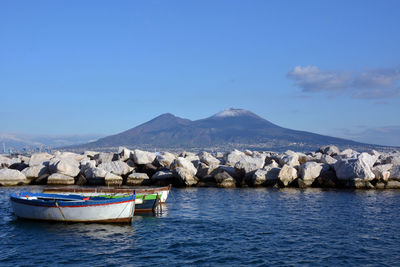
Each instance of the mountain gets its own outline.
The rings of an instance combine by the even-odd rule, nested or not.
[[[7,153],[9,150],[14,151],[33,151],[37,150],[50,149],[55,147],[75,145],[78,144],[84,144],[91,141],[99,139],[101,135],[92,134],[82,135],[43,135],[8,133],[0,132],[0,143],[1,147],[0,151],[3,152],[3,148]]]
[[[242,149],[247,148],[251,149],[276,150],[296,149],[301,151],[312,150],[327,144],[334,144],[340,147],[367,148],[374,148],[374,145],[364,144],[349,140],[338,138],[302,131],[293,130],[281,127],[270,122],[247,110],[231,108],[218,113],[208,118],[193,121],[177,117],[169,113],[161,115],[151,120],[136,127],[115,135],[105,137],[93,142],[84,145],[71,147],[69,148],[95,149],[114,148],[120,146],[145,148],[150,149],[172,149],[179,148],[188,149],[229,150],[233,148],[237,148]]]

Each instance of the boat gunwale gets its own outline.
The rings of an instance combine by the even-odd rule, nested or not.
[[[19,194],[14,193],[10,194],[10,200],[17,203],[27,205],[41,207],[54,208],[58,208],[57,203],[60,207],[67,208],[94,207],[98,206],[113,205],[131,202],[135,202],[135,195],[130,195],[127,197],[114,199],[94,200],[85,200],[76,198],[77,195],[75,195],[68,200],[61,200],[68,198],[63,195],[58,195],[61,198],[57,201],[57,194],[33,193],[24,192]],[[40,197],[40,195],[49,195],[48,199],[49,201],[45,201],[42,199],[28,199],[25,197]],[[50,202],[53,198],[55,202]],[[54,195],[54,198],[49,197]]]
[[[172,185],[168,185],[168,186],[152,188],[131,188],[133,189],[125,188],[114,188],[92,187],[87,187],[89,188],[81,187],[76,188],[72,187],[54,187],[44,188],[43,191],[45,193],[81,193],[110,193],[108,194],[117,193],[130,193],[134,191],[132,190],[136,190],[136,195],[147,194],[156,194],[161,192],[162,191],[168,191],[168,195],[171,189]],[[162,201],[160,201],[160,203],[165,203]]]
[[[45,188],[44,187],[43,192],[72,192],[77,193],[94,192],[103,193],[101,192],[108,193],[126,193],[133,192],[133,190],[136,190],[136,194],[142,194],[151,192],[168,191],[172,188],[170,184],[169,186],[153,188],[131,188],[133,189],[125,188],[114,188],[92,187],[87,187],[89,188],[81,187],[76,188],[72,187],[53,187]]]

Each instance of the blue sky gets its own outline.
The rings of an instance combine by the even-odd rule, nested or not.
[[[389,129],[394,142],[400,141],[392,132],[400,133],[400,1],[228,1],[0,1],[0,89],[1,95],[0,132],[10,132],[44,134],[111,134],[120,132],[167,112],[194,120],[210,116],[224,109],[232,107],[248,109],[274,123],[289,128],[356,139],[366,132],[372,133],[367,141],[373,142],[380,129]]]

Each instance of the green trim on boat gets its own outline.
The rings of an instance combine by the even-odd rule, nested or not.
[[[136,199],[143,199],[143,197],[145,197],[144,200],[155,200],[157,198],[157,194],[148,194],[146,195],[142,194],[138,194],[137,196],[136,194]],[[128,196],[126,195],[99,195],[99,197],[103,197],[113,199],[122,198]],[[161,197],[159,194],[159,198]]]

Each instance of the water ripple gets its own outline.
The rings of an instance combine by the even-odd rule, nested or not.
[[[8,197],[11,192],[29,190],[40,191],[42,187],[33,187],[25,188],[0,188],[0,213],[1,217],[0,224],[0,265],[49,266],[57,265],[140,266],[166,265],[171,266],[194,265],[211,266],[248,265],[255,266],[278,265],[324,265],[348,265],[395,266],[400,262],[400,215],[400,191],[372,191],[305,189],[224,189],[206,188],[173,189],[172,196],[163,208],[164,214],[156,216],[135,216],[132,225],[80,224],[43,223],[18,220],[13,216]]]

